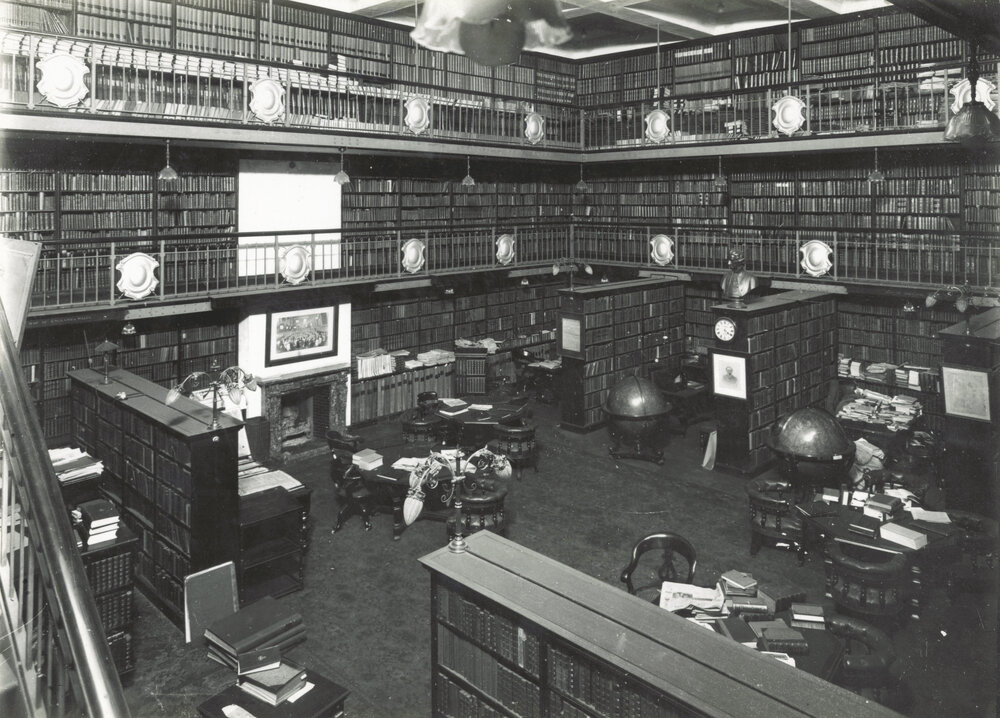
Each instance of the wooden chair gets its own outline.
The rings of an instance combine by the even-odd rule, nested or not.
[[[746,483],[749,504],[750,550],[751,557],[756,555],[764,541],[774,545],[782,544],[788,548],[797,552],[799,564],[804,563],[805,551],[802,520],[795,506],[795,492],[791,483],[785,480],[761,477]]]
[[[400,420],[402,435],[405,444],[433,445],[439,443],[442,439],[444,420],[439,416],[430,412],[425,412],[419,408],[411,409],[404,413]]]
[[[844,642],[845,651],[839,671],[833,680],[836,684],[877,702],[895,708],[899,708],[903,686],[899,678],[891,670],[896,659],[896,654],[890,637],[882,630],[861,620],[838,614],[832,614],[825,617],[825,628]]]
[[[331,455],[330,474],[335,487],[335,494],[340,508],[332,533],[336,533],[348,517],[356,512],[361,515],[366,532],[372,528],[371,516],[375,511],[375,499],[365,482],[362,472],[352,461],[353,455],[358,449],[358,440],[345,437],[339,432],[330,429],[326,435]]]
[[[919,568],[904,554],[891,553],[829,540],[825,547],[826,596],[831,599],[839,612],[866,620],[885,630],[895,629],[908,617],[919,618],[919,602],[921,585]]]
[[[536,425],[519,420],[515,423],[498,423],[493,430],[493,440],[490,445],[495,446],[497,451],[507,457],[515,471],[516,478],[520,480],[525,466],[531,465],[537,474],[537,458]]]
[[[686,538],[672,532],[658,532],[644,537],[637,542],[632,550],[629,564],[621,571],[620,580],[631,595],[655,589],[655,597],[652,602],[658,602],[662,581],[669,581],[687,583],[694,583],[697,561],[696,552],[693,546]],[[643,570],[641,575],[644,582],[637,585],[640,576],[637,572],[640,568],[643,555],[653,552],[659,552],[661,557],[654,563],[655,571]],[[679,571],[674,560],[678,555],[688,564]]]

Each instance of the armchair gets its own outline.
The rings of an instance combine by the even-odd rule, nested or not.
[[[899,697],[902,686],[899,679],[891,670],[896,659],[896,653],[890,638],[885,632],[865,622],[844,615],[832,614],[825,618],[826,629],[844,641],[845,652],[840,669],[834,681],[843,687],[880,703],[894,707],[899,703]]]
[[[795,499],[795,487],[787,480],[761,477],[747,483],[746,488],[749,503],[750,547],[751,556],[756,555],[764,541],[777,545],[782,545],[797,552],[799,565],[804,564],[805,550],[802,520],[796,508]]]
[[[353,455],[358,449],[358,439],[354,437],[347,437],[334,430],[329,430],[326,435],[331,456],[330,473],[339,507],[337,518],[331,533],[336,533],[348,517],[354,513],[361,515],[366,532],[372,528],[371,517],[375,510],[374,496],[365,484],[363,475],[358,467],[352,461]]]
[[[630,594],[635,595],[655,589],[654,603],[658,601],[662,581],[693,583],[697,564],[696,552],[692,544],[684,537],[671,532],[659,532],[643,537],[634,545],[629,563],[621,572],[620,579]],[[660,558],[651,567],[642,561],[643,556],[652,552],[660,552]],[[679,572],[674,560],[675,556],[679,556],[687,565],[682,564]]]
[[[828,541],[825,550],[826,595],[840,612],[870,621],[887,630],[897,627],[906,617],[919,618],[920,570],[906,554],[891,553],[842,543],[837,541]]]

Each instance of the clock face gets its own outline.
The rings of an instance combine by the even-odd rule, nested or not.
[[[715,324],[714,331],[717,338],[722,341],[731,341],[735,336],[736,330],[736,326],[733,320],[724,317],[718,319]]]

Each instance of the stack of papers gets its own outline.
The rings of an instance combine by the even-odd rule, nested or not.
[[[67,485],[90,478],[99,477],[103,471],[103,463],[78,448],[63,447],[49,450],[49,457],[61,485]]]
[[[434,349],[424,352],[418,353],[417,358],[421,363],[427,366],[454,362],[455,358],[454,352],[440,349]]]

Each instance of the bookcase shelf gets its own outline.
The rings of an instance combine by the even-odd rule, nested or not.
[[[121,676],[130,672],[136,667],[132,648],[132,624],[134,620],[134,583],[135,557],[138,541],[135,535],[126,527],[119,525],[115,540],[95,547],[85,547],[81,549],[81,557],[90,587],[92,591],[117,671]]]
[[[646,374],[654,364],[677,369],[683,349],[683,289],[678,281],[667,279],[640,279],[559,290],[561,334],[557,350],[562,357],[562,388],[560,405],[562,426],[579,431],[589,431],[605,423],[603,405],[611,388],[626,376]],[[568,321],[578,328],[575,342],[567,328]]]
[[[220,414],[220,429],[207,429],[212,419],[211,409],[182,397],[169,407],[165,403],[167,390],[123,369],[112,370],[107,385],[102,374],[86,369],[70,372],[74,410],[74,435],[81,446],[105,464],[104,491],[117,504],[124,524],[139,538],[137,583],[160,609],[178,626],[183,626],[183,588],[185,575],[239,557],[238,525],[236,435],[241,423]]]

